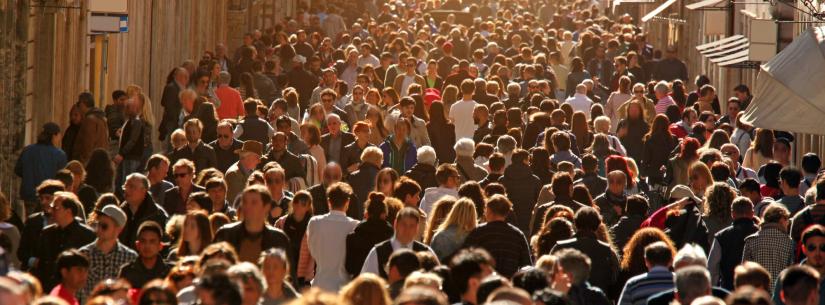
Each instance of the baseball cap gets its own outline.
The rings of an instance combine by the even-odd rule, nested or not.
[[[704,201],[694,194],[688,186],[679,184],[679,185],[674,186],[670,193],[669,198],[674,199],[690,198],[692,200],[696,203],[700,203]]]
[[[114,205],[107,205],[101,210],[101,214],[109,217],[113,219],[118,226],[119,227],[123,227],[127,221],[127,217],[123,210],[118,207]]]

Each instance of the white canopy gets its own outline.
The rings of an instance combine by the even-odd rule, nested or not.
[[[809,134],[825,135],[825,68],[825,27],[816,27],[808,30],[797,38],[788,46],[768,62],[762,65],[755,86],[755,95],[746,112],[743,120],[757,127]]]

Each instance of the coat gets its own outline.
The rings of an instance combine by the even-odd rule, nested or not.
[[[435,175],[436,168],[432,165],[421,163],[417,163],[403,175],[417,182],[422,189],[426,189],[430,187],[434,187],[438,186],[438,184]]]
[[[402,88],[403,84],[406,74],[400,74],[395,77],[395,78],[393,82],[393,86],[392,86],[401,96],[409,95],[404,92],[403,93]],[[425,79],[421,76],[416,74],[414,77],[413,83],[415,83],[421,85],[423,89],[424,88],[426,87],[426,83]]]
[[[267,249],[276,248],[285,251],[290,258],[298,255],[291,250],[290,241],[286,234],[282,231],[273,227],[266,225],[260,239],[261,245],[261,249]],[[227,242],[240,252],[242,239],[247,233],[245,229],[243,220],[238,222],[232,223],[223,226],[216,231],[214,239],[214,242]]]
[[[313,212],[314,215],[323,215],[329,213],[329,205],[327,201],[326,190],[328,186],[322,183],[313,186],[307,189],[312,198]],[[359,201],[354,192],[350,198],[350,203],[347,212],[348,217],[359,220],[363,218],[363,212],[359,215],[356,211],[363,211],[363,207],[358,207],[356,203]]]
[[[460,181],[462,183],[469,181],[480,181],[487,177],[488,173],[482,166],[477,165],[471,157],[462,156],[458,156],[454,164],[459,173]]]
[[[363,162],[359,167],[359,168],[348,177],[348,182],[352,188],[357,199],[355,203],[349,203],[355,206],[355,211],[352,212],[359,215],[364,215],[364,202],[367,200],[369,193],[375,189],[376,181],[376,177],[379,171],[379,167],[368,162]]]
[[[382,167],[391,167],[397,171],[395,172],[403,173],[412,168],[417,162],[416,146],[408,138],[402,148],[402,149],[406,149],[403,153],[403,157],[402,166],[400,168],[393,166],[393,160],[400,157],[401,152],[396,150],[393,143],[393,139],[394,135],[392,135],[380,145],[384,157]]]
[[[357,142],[353,142],[345,146],[342,152],[342,159],[340,159],[340,164],[346,174],[348,168],[352,165],[361,163],[361,155],[364,149],[371,146],[375,147],[376,146],[368,142],[364,148],[359,147]]]
[[[339,164],[342,159],[343,161],[345,147],[355,141],[355,138],[353,134],[348,132],[340,132],[339,136],[341,137],[341,145],[337,156],[332,156],[330,153],[330,148],[331,134],[328,133],[323,135],[321,138],[320,146],[322,147],[326,156],[327,161],[338,160]]]
[[[617,282],[619,271],[619,263],[618,256],[610,246],[610,245],[597,239],[593,233],[577,232],[572,239],[560,241],[557,244],[551,251],[552,254],[562,249],[572,248],[582,252],[591,258],[591,270],[595,271],[590,273],[589,282],[598,287],[604,291],[611,291],[611,289]]]
[[[364,220],[356,226],[353,232],[348,234],[346,240],[346,252],[345,267],[348,273],[354,277],[359,274],[368,255],[371,250],[375,245],[392,237],[394,233],[393,227],[385,220],[375,217],[375,218]]]
[[[299,158],[299,157],[292,153],[287,150],[278,158],[275,157],[275,152],[271,150],[262,158],[262,160],[259,165],[259,169],[269,162],[276,162],[283,168],[285,172],[286,180],[289,180],[293,178],[298,177],[305,178],[306,174]]]
[[[186,210],[186,201],[181,198],[180,187],[176,186],[168,190],[164,193],[164,203],[163,210],[170,214],[178,214],[185,215],[187,211]],[[191,189],[190,194],[197,192],[206,192],[205,188],[204,188],[193,183]]]
[[[247,178],[252,174],[253,170],[249,170],[245,174],[245,172],[241,170],[239,162],[236,162],[226,171],[224,180],[225,180],[227,188],[226,191],[226,198],[231,202],[233,202],[237,196],[241,193],[246,186],[247,182]]]
[[[173,170],[173,166],[179,159],[187,159],[193,162],[195,166],[196,173],[204,169],[212,167],[217,167],[217,158],[214,149],[204,142],[199,142],[193,151],[188,145],[174,151],[169,157],[170,161],[169,174],[168,180],[174,181],[171,176]]]
[[[16,162],[14,170],[16,175],[22,179],[20,187],[20,195],[23,200],[30,201],[34,201],[38,199],[36,192],[36,187],[45,180],[53,178],[57,171],[64,168],[67,162],[67,156],[61,149],[54,146],[49,143],[37,143],[25,147],[20,154]]]
[[[91,108],[85,115],[81,122],[79,131],[73,147],[73,152],[72,159],[78,160],[85,164],[88,160],[94,150],[98,148],[109,149],[109,141],[108,128],[103,111],[97,108]]]
[[[431,144],[435,151],[439,163],[450,163],[454,161],[456,157],[456,153],[452,146],[456,143],[455,127],[452,123],[442,124],[434,124],[432,121],[426,124],[427,131]]]
[[[535,176],[527,165],[521,164],[512,164],[506,168],[503,176],[499,179],[499,183],[503,184],[508,191],[507,196],[513,204],[513,209],[516,220],[516,226],[523,232],[529,232],[529,225],[533,210],[540,190],[542,186],[539,178]]]
[[[162,93],[161,104],[164,109],[162,120],[160,124],[158,124],[159,140],[163,141],[168,140],[169,135],[176,129],[178,128],[179,115],[181,111],[181,105],[179,97],[179,94],[182,89],[177,83],[176,81],[170,81],[164,88]]]
[[[135,249],[135,241],[137,241],[137,235],[140,225],[147,221],[154,221],[163,228],[164,228],[169,217],[166,211],[160,206],[156,204],[151,195],[147,192],[143,201],[134,214],[129,207],[128,203],[124,201],[121,205],[121,208],[125,213],[127,217],[127,222],[120,234],[119,239],[121,243],[130,248]]]

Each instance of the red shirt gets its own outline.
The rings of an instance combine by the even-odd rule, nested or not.
[[[79,305],[79,303],[77,299],[76,299],[74,295],[64,288],[62,284],[60,284],[53,288],[52,290],[49,294],[50,296],[54,296],[62,299],[66,301],[68,304],[73,305]]]
[[[215,91],[217,98],[221,101],[220,106],[216,109],[219,119],[226,119],[228,118],[235,119],[244,114],[243,102],[239,91],[227,85],[220,85]]]

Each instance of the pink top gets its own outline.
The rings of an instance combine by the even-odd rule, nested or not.
[[[220,106],[216,109],[219,119],[236,119],[240,116],[244,115],[243,101],[239,91],[227,85],[220,85],[215,91],[217,97],[220,101]]]

